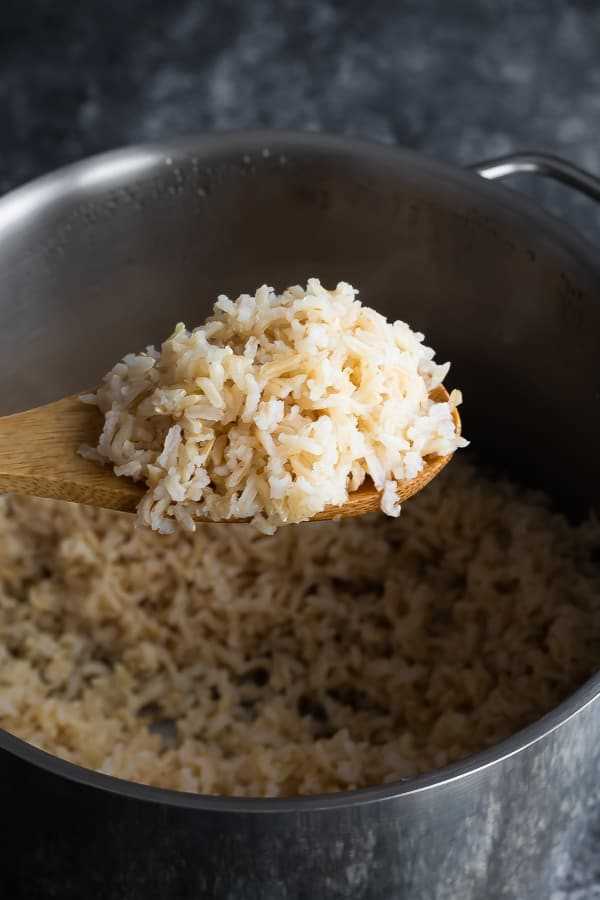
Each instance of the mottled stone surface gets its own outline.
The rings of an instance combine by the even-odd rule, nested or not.
[[[593,0],[407,0],[393,4],[390,0],[319,0],[183,2],[54,0],[4,0],[0,20],[0,193],[66,162],[116,146],[210,129],[268,126],[326,130],[405,145],[441,159],[463,164],[517,149],[536,149],[557,153],[595,173],[600,173],[600,4]],[[600,897],[600,803],[592,796],[556,856],[552,900],[592,900]],[[536,183],[529,177],[518,184],[600,244],[600,215],[594,204],[557,185]]]

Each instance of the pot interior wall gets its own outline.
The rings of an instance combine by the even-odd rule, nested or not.
[[[0,413],[4,414],[90,387],[124,353],[165,337],[177,321],[199,324],[219,292],[233,295],[266,282],[278,288],[316,276],[329,286],[342,278],[359,287],[363,301],[423,331],[441,359],[454,362],[449,384],[464,389],[464,431],[483,456],[544,485],[575,508],[598,503],[597,461],[600,456],[600,378],[597,371],[600,328],[600,277],[567,236],[562,242],[558,227],[527,209],[503,190],[404,154],[307,136],[264,144],[264,137],[219,137],[174,147],[171,151],[131,151],[67,169],[0,202],[0,353],[3,385]]]

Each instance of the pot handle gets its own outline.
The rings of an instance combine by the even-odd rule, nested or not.
[[[489,180],[500,180],[512,175],[522,173],[531,173],[551,178],[573,188],[590,198],[600,202],[600,179],[588,173],[569,162],[549,154],[528,152],[526,153],[511,154],[468,166],[472,171]]]

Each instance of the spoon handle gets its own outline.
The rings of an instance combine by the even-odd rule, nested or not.
[[[0,492],[9,492],[70,501],[117,510],[134,511],[144,492],[143,488],[129,479],[117,478],[110,470],[80,456],[77,451],[81,444],[96,445],[102,425],[102,417],[96,407],[84,404],[75,395],[38,408],[0,418]]]

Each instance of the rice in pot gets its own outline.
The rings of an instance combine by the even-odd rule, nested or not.
[[[575,528],[551,510],[545,498],[484,477],[470,464],[456,459],[449,470],[413,501],[400,521],[380,516],[286,528],[269,538],[246,526],[203,526],[194,534],[158,535],[147,529],[133,530],[128,516],[55,502],[13,497],[0,498],[0,726],[65,759],[134,781],[209,794],[274,796],[348,790],[429,771],[494,743],[551,709],[597,668],[600,635],[598,554],[600,529],[593,520]]]

